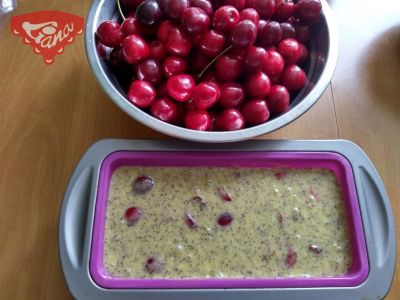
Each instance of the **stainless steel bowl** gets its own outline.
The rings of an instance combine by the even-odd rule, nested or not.
[[[105,20],[116,19],[118,14],[115,0],[94,0],[87,17],[85,39],[87,57],[91,67],[98,81],[109,97],[123,110],[136,120],[149,127],[168,135],[188,140],[213,143],[238,141],[248,139],[271,132],[288,124],[296,119],[312,107],[320,97],[328,85],[333,75],[337,60],[338,50],[338,41],[333,14],[325,0],[321,0],[323,8],[323,16],[313,27],[310,44],[310,64],[307,71],[309,82],[303,89],[291,102],[289,109],[283,114],[270,120],[264,124],[236,131],[226,132],[204,132],[187,129],[166,123],[155,118],[130,103],[126,98],[126,94],[107,65],[97,53],[95,35],[98,25]]]

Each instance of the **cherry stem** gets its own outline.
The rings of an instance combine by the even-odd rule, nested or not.
[[[126,19],[122,11],[121,5],[120,4],[120,0],[117,0],[117,4],[119,12],[123,20],[125,20]]]
[[[212,65],[213,65],[214,62],[228,51],[234,46],[232,45],[229,46],[224,50],[216,57],[201,71],[198,76],[199,79],[203,76],[206,70]]]

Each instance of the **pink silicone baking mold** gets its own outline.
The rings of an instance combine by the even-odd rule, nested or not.
[[[202,289],[221,288],[294,288],[317,287],[353,287],[362,283],[368,277],[369,265],[357,194],[351,166],[343,156],[333,152],[244,152],[199,152],[119,151],[110,154],[103,162],[101,166],[97,192],[89,268],[90,274],[95,283],[104,288],[111,289],[181,289],[198,288]],[[213,278],[163,279],[119,278],[108,274],[104,267],[103,260],[104,229],[110,178],[116,168],[129,165],[142,166],[165,166],[188,167],[200,166],[231,167],[276,168],[294,168],[298,169],[317,168],[323,168],[332,171],[337,177],[347,214],[351,244],[352,263],[347,274],[327,277],[285,277],[263,278]]]

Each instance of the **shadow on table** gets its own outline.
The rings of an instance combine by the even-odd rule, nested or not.
[[[376,100],[379,106],[392,112],[400,117],[400,26],[396,26],[391,28],[383,33],[375,40],[370,45],[362,61],[361,76],[365,77],[366,87]]]

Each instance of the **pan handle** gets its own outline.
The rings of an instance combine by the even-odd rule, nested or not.
[[[383,296],[387,293],[390,287],[394,272],[396,257],[396,234],[394,221],[389,199],[383,184],[377,172],[371,162],[370,166],[366,164],[358,167],[359,173],[361,181],[362,193],[365,200],[366,217],[363,221],[367,226],[367,230],[370,234],[367,242],[369,255],[371,272],[380,283]]]
[[[392,249],[395,242],[393,234],[394,227],[391,209],[387,202],[388,197],[384,189],[381,188],[376,181],[377,179],[376,175],[373,177],[369,171],[363,167],[360,167],[362,183],[362,188],[366,204],[366,208],[368,213],[367,218],[374,242],[372,244],[375,250],[377,261],[379,267],[383,266],[390,251]]]
[[[60,217],[59,234],[60,241],[59,242],[61,260],[65,270],[76,271],[81,269],[84,252],[84,246],[89,204],[92,185],[93,173],[93,167],[89,166],[80,171],[77,171],[72,177],[67,189],[64,199]]]

